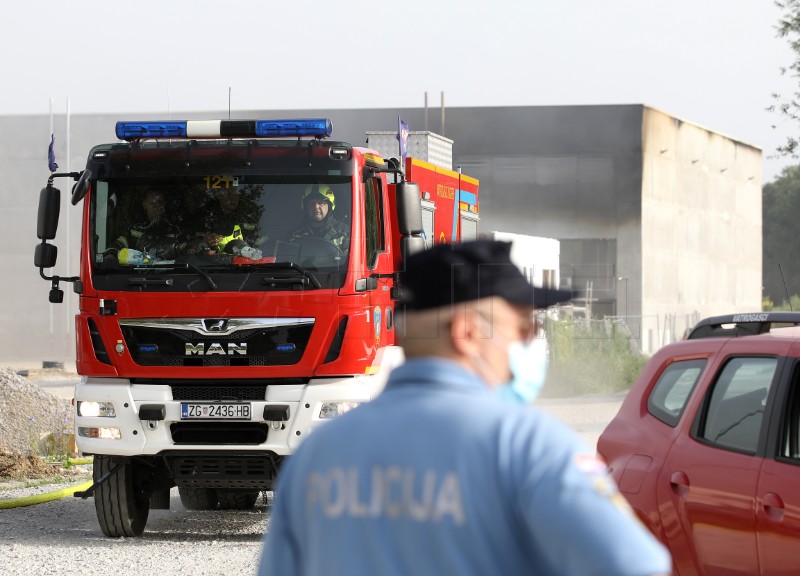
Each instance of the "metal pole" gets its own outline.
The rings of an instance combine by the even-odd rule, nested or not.
[[[427,133],[428,129],[428,94],[427,90],[424,94],[424,129]]]
[[[461,241],[462,232],[461,228],[460,205],[461,179],[462,170],[460,165],[457,166],[458,178],[458,188],[456,192],[456,208],[455,212],[456,216],[456,226],[457,240]]]
[[[70,99],[68,96],[66,102],[66,136],[65,140],[66,146],[66,168],[67,172],[71,172],[71,164],[70,160],[71,150],[70,142],[71,134],[71,122]],[[70,202],[67,201],[66,219],[67,231],[66,237],[67,241],[67,274],[70,275],[72,271],[72,243]],[[68,343],[71,338],[71,324],[70,320],[72,311],[72,290],[66,290],[67,299],[65,310],[66,314],[65,331]],[[70,194],[65,194],[66,198],[70,198]]]
[[[445,99],[444,90],[441,93],[441,135],[446,137],[445,122]]]
[[[49,306],[49,326],[51,338],[50,355],[53,351],[52,338],[54,334],[54,321],[53,306]],[[51,96],[49,104],[50,124],[49,136],[53,136],[54,132],[53,103],[53,99]]]
[[[625,293],[624,304],[624,316],[626,327],[628,323],[628,277],[619,276],[615,278],[618,281],[623,280],[624,282]]]

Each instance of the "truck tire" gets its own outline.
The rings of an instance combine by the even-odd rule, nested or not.
[[[251,492],[245,492],[233,490],[218,490],[219,505],[220,509],[239,510],[252,510],[259,495],[259,491]]]
[[[179,496],[184,507],[188,510],[212,510],[216,509],[218,501],[217,490],[210,488],[202,488],[187,486],[179,486]]]
[[[93,466],[93,478],[95,482],[119,465],[112,475],[97,487],[94,495],[96,514],[102,531],[106,536],[114,538],[140,536],[143,532],[148,518],[150,505],[149,495],[140,488],[135,462],[128,458],[103,455],[95,455]]]

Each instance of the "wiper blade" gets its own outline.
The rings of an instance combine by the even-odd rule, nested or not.
[[[261,283],[269,285],[288,284],[294,284],[299,283],[303,285],[311,284],[316,288],[323,288],[318,279],[309,271],[293,262],[276,262],[256,265],[252,268],[257,268],[266,272],[288,272],[292,275],[278,275],[266,276],[262,278]]]
[[[179,269],[190,270],[201,276],[208,284],[212,290],[216,290],[217,286],[209,274],[196,265],[186,262],[180,263],[156,264],[145,266],[136,266],[135,270],[139,271],[146,270],[174,270]],[[143,285],[170,285],[174,284],[172,279],[163,280],[140,278],[131,278],[128,283]]]
[[[199,267],[193,264],[186,262],[176,266],[176,268],[181,267],[179,268],[189,269],[195,272],[204,278],[210,286],[212,290],[216,290],[217,286],[209,274],[204,271]]]

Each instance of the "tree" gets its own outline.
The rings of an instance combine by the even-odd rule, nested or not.
[[[781,68],[781,74],[790,74],[795,77],[800,77],[800,0],[776,0],[775,4],[783,11],[777,27],[778,36],[788,41],[794,54],[794,59],[788,68]],[[787,99],[776,93],[771,94],[774,102],[768,109],[793,122],[800,121],[800,88],[792,94],[791,98]],[[789,136],[784,144],[778,147],[776,151],[778,155],[798,157],[800,141],[797,137]]]
[[[780,176],[774,181],[765,185],[763,191],[763,265],[763,296],[770,298],[773,302],[778,303],[787,300],[786,294],[796,294],[800,292],[800,232],[800,166],[785,167]],[[785,287],[781,272],[781,268],[786,282]]]

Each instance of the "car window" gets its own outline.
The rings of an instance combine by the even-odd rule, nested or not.
[[[707,363],[707,359],[696,359],[672,363],[662,373],[652,390],[648,399],[648,410],[654,417],[671,426],[676,426],[682,415],[688,400]]]
[[[790,459],[796,464],[800,463],[800,362],[795,367],[789,391],[788,401],[785,405],[785,413],[783,421],[781,456]]]
[[[732,358],[724,367],[712,389],[704,421],[701,426],[700,437],[718,446],[751,453],[755,453],[757,447],[765,405],[774,377],[778,363],[776,358],[760,357]]]

